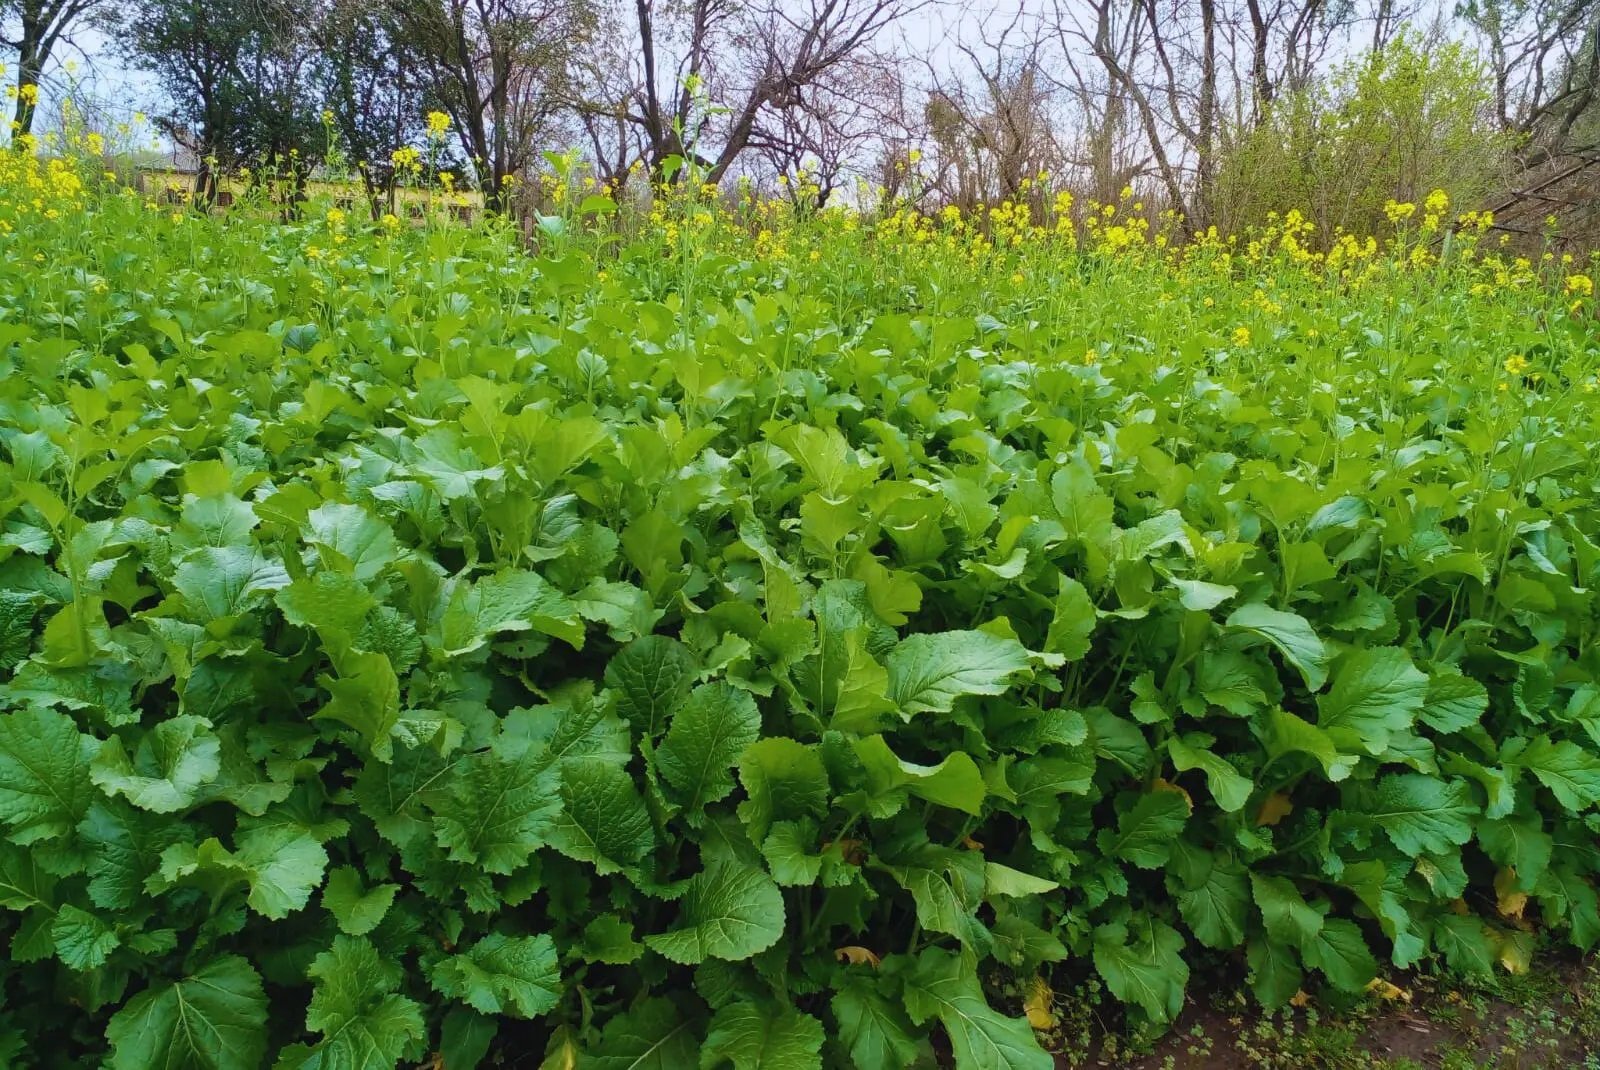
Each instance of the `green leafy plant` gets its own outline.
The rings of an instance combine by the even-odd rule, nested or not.
[[[1160,1026],[1179,1014],[1192,964],[1234,970],[1269,1008],[1319,986],[1360,993],[1380,969],[1437,957],[1461,972],[1525,968],[1538,932],[1588,948],[1598,935],[1594,804],[1600,800],[1596,494],[1593,336],[1562,296],[1533,285],[1476,291],[1494,265],[1393,258],[1353,285],[1272,256],[1220,273],[1214,260],[1041,247],[975,261],[824,216],[787,233],[810,256],[753,256],[750,236],[692,203],[669,219],[699,244],[679,258],[665,223],[623,243],[589,222],[531,258],[495,227],[329,233],[325,223],[177,217],[110,190],[67,218],[25,217],[0,280],[0,846],[0,1050],[46,1052],[61,1065],[259,1067],[473,1066],[501,1052],[546,1052],[549,1067],[910,1067],[948,1056],[964,1070],[1051,1066],[1012,991],[1093,971],[1137,1023]],[[1512,349],[1536,357],[1542,381],[1500,371]]]

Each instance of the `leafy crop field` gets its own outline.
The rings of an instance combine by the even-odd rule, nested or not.
[[[1600,404],[1593,290],[1585,265],[1516,260],[1441,203],[1394,207],[1394,233],[1320,243],[1298,220],[1177,248],[1129,204],[1002,206],[984,218],[820,215],[681,192],[636,209],[557,187],[529,251],[511,229],[369,221],[318,203],[297,223],[245,206],[224,217],[155,205],[66,165],[6,154],[0,173],[0,808],[0,1048],[8,1065],[248,1068],[443,1066],[1048,1069],[1053,994],[1093,978],[1132,1024],[1158,1027],[1180,1012],[1191,972],[1234,979],[1269,1008],[1319,993],[1359,993],[1390,968],[1523,972],[1544,943],[1596,943],[1600,768]]]

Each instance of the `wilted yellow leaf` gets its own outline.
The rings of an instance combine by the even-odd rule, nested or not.
[[[856,945],[838,947],[835,952],[838,961],[847,962],[852,965],[869,965],[876,969],[881,963],[880,956],[868,948]]]
[[[1469,916],[1471,912],[1470,908],[1464,899],[1458,897],[1449,904],[1450,910],[1455,914],[1459,916]]]
[[[1055,1018],[1052,1011],[1054,994],[1048,982],[1042,976],[1036,976],[1028,983],[1024,1006],[1026,1017],[1031,1027],[1037,1030],[1046,1030],[1055,1026]]]
[[[1366,990],[1384,1000],[1393,1001],[1411,1002],[1412,997],[1410,992],[1380,978],[1375,978],[1367,984]]]
[[[1499,946],[1496,960],[1511,974],[1519,974],[1526,973],[1530,966],[1533,947],[1533,937],[1531,933],[1511,932],[1499,933]]]
[[[574,1034],[570,1028],[563,1028],[552,1040],[545,1059],[540,1065],[539,1070],[575,1070],[578,1064],[579,1050]]]
[[[1517,876],[1515,870],[1509,867],[1503,867],[1497,872],[1494,883],[1497,896],[1497,909],[1502,916],[1509,919],[1521,920],[1529,897],[1527,893],[1516,888]]]
[[[962,846],[967,849],[980,851],[984,849],[984,845],[970,836],[964,836],[962,841]]]
[[[1294,807],[1288,796],[1282,792],[1274,792],[1264,800],[1259,810],[1256,822],[1257,826],[1274,826],[1293,811]]]
[[[836,842],[843,860],[851,864],[860,865],[865,859],[865,853],[863,840],[846,838]],[[834,841],[824,841],[820,846],[825,851],[834,845]]]
[[[1193,801],[1189,792],[1181,786],[1161,778],[1157,778],[1152,785],[1153,790],[1172,792],[1180,795],[1185,799],[1191,813],[1193,812]]]
[[[1289,1000],[1291,1005],[1298,1008],[1307,1006],[1311,1001],[1311,995],[1302,989],[1297,991]]]

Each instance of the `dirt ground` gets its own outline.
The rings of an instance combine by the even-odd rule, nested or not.
[[[1402,995],[1366,1000],[1344,1009],[1309,1005],[1267,1017],[1235,993],[1210,1004],[1192,1002],[1175,1028],[1151,1046],[1130,1044],[1108,1033],[1057,1056],[1060,1067],[1106,1066],[1129,1070],[1393,1070],[1600,1070],[1600,961],[1551,961],[1526,976],[1497,978],[1493,983],[1468,987],[1424,977],[1394,979]]]

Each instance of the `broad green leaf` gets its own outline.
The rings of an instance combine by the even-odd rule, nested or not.
[[[1182,832],[1191,812],[1189,801],[1179,792],[1162,790],[1127,796],[1134,801],[1119,814],[1116,830],[1101,829],[1098,839],[1100,849],[1107,854],[1147,869],[1160,868],[1166,864],[1175,840]]]
[[[613,1018],[604,1028],[598,1044],[580,1057],[579,1066],[586,1070],[684,1070],[697,1066],[700,1047],[700,1029],[672,1002],[662,997],[649,997]]]
[[[330,871],[322,896],[322,904],[333,915],[341,931],[352,936],[366,935],[380,924],[392,905],[399,886],[391,883],[381,883],[369,889],[365,887],[357,870],[349,866],[341,866]]]
[[[1231,858],[1182,844],[1174,851],[1169,868],[1169,887],[1176,894],[1180,914],[1198,941],[1209,947],[1223,949],[1236,947],[1243,941],[1250,914],[1251,892],[1245,868]]]
[[[1310,691],[1319,691],[1327,678],[1328,654],[1322,641],[1305,618],[1297,614],[1280,611],[1259,603],[1251,603],[1234,610],[1226,620],[1227,626],[1258,635],[1272,643],[1300,673]]]
[[[950,1042],[957,1070],[1051,1070],[1054,1061],[1041,1049],[1025,1019],[1010,1018],[996,1012],[985,999],[976,973],[970,962],[954,952],[930,949],[923,951],[904,975],[904,1006],[914,1024],[921,1025],[935,1018],[943,1025]]]
[[[1558,863],[1547,870],[1537,891],[1541,910],[1547,919],[1563,919],[1567,928],[1570,942],[1580,950],[1589,951],[1600,939],[1600,897],[1591,881],[1567,866]]]
[[[263,825],[238,834],[236,851],[229,851],[214,837],[196,846],[180,842],[165,850],[161,856],[160,881],[161,885],[189,884],[210,889],[215,895],[240,884],[248,887],[248,904],[263,916],[276,921],[304,907],[312,891],[321,881],[329,857],[320,843],[306,832],[288,825]]]
[[[455,1006],[446,1013],[440,1031],[439,1054],[446,1070],[472,1070],[479,1065],[487,1054],[498,1030],[498,1020],[478,1013],[465,1006]]]
[[[1473,915],[1442,914],[1434,923],[1433,939],[1436,949],[1443,954],[1450,969],[1459,973],[1484,977],[1492,976],[1496,956],[1492,935],[1482,920]]]
[[[1259,909],[1266,932],[1273,942],[1299,949],[1303,952],[1311,946],[1324,923],[1323,914],[1309,905],[1291,880],[1285,878],[1252,873],[1250,877],[1253,898]]]
[[[189,553],[175,571],[172,583],[193,616],[194,622],[205,625],[220,625],[253,609],[268,595],[288,585],[291,580],[282,565],[263,556],[256,548],[248,546],[224,546],[220,547],[203,547]]]
[[[1600,801],[1600,757],[1569,741],[1552,742],[1549,737],[1541,736],[1528,745],[1516,759],[1516,763],[1531,772],[1555,795],[1558,802],[1570,811],[1579,812]],[[0,749],[5,745],[0,738]],[[0,767],[0,778],[4,768]]]
[[[859,636],[849,635],[839,641],[839,655],[831,660],[829,667],[837,674],[833,684],[833,702],[827,712],[830,727],[843,731],[870,732],[882,725],[887,715],[895,712],[895,705],[888,697],[889,680],[887,670],[874,659]]]
[[[1248,981],[1258,1001],[1268,1010],[1275,1010],[1286,1005],[1302,986],[1303,973],[1292,949],[1288,946],[1265,936],[1257,935],[1248,940],[1247,959],[1249,967]]]
[[[1329,781],[1338,782],[1348,778],[1359,762],[1359,758],[1341,754],[1333,739],[1326,731],[1280,708],[1268,711],[1266,745],[1269,758],[1274,760],[1287,754],[1302,753],[1309,755],[1317,761]]]
[[[1479,722],[1488,705],[1488,694],[1482,684],[1452,668],[1445,667],[1430,669],[1425,701],[1419,713],[1420,720],[1439,732],[1448,733],[1461,731]]]
[[[570,600],[536,573],[525,571],[503,571],[483,578],[472,584],[461,582],[455,586],[437,626],[436,640],[443,657],[456,657],[477,650],[498,633],[530,630],[558,638],[579,649],[583,646],[585,629],[577,609]]]
[[[838,1039],[858,1070],[903,1070],[915,1061],[919,1052],[912,1038],[912,1027],[903,1009],[894,1005],[872,984],[862,981],[851,981],[836,990],[830,1003],[839,1029]]]
[[[1028,668],[1028,652],[1018,641],[974,630],[912,635],[897,645],[888,658],[889,696],[906,719],[919,712],[950,712],[957,698],[970,695],[1001,695],[1007,690],[1011,676]]]
[[[512,874],[525,865],[532,853],[548,841],[548,835],[561,807],[557,775],[543,747],[500,741],[492,749],[457,762],[437,797],[430,798],[435,839],[453,861],[475,866],[490,874]]]
[[[984,864],[984,893],[986,897],[998,895],[1013,897],[1026,897],[1048,893],[1059,887],[1058,882],[1041,878],[996,862],[989,861]]]
[[[1383,831],[1400,850],[1413,857],[1422,854],[1446,854],[1470,840],[1479,811],[1472,802],[1470,790],[1460,781],[1444,781],[1421,774],[1396,774],[1379,778],[1372,804],[1360,814]]]
[[[338,677],[320,676],[317,683],[330,694],[329,700],[314,716],[319,719],[334,721],[353,729],[379,761],[389,761],[393,751],[392,734],[399,720],[399,683],[389,659],[380,653],[356,652],[342,657]]]
[[[124,796],[134,806],[157,813],[174,813],[194,803],[204,785],[214,780],[220,770],[220,744],[207,719],[189,715],[181,715],[157,724],[142,736],[131,761],[117,736],[104,743],[91,764],[91,780],[107,794]]]
[[[1067,535],[1080,540],[1103,555],[1107,552],[1115,534],[1113,500],[1097,486],[1094,472],[1082,461],[1075,461],[1053,472],[1051,479],[1051,499]]]
[[[243,957],[224,954],[177,982],[158,982],[134,995],[111,1019],[106,1032],[112,1051],[110,1063],[113,1070],[149,1070],[152,1066],[185,1070],[258,1070],[267,1047],[267,1004],[260,978]]]
[[[751,694],[721,682],[699,685],[673,715],[666,736],[655,753],[655,765],[664,780],[674,788],[687,811],[697,815],[706,805],[726,797],[735,785],[730,771],[746,748],[758,739],[762,718]]]
[[[1169,580],[1178,591],[1180,604],[1189,611],[1208,612],[1237,594],[1237,589],[1233,586],[1174,577]]]
[[[1184,945],[1182,936],[1164,922],[1141,912],[1129,924],[1115,923],[1098,926],[1094,931],[1093,954],[1095,968],[1111,992],[1124,1002],[1137,1005],[1155,1022],[1170,1022],[1181,1012],[1189,971],[1181,955]]]
[[[130,908],[145,892],[145,882],[159,868],[162,851],[193,834],[183,823],[136,809],[125,802],[107,800],[92,804],[77,831],[88,853],[89,897],[97,907],[114,910]]]
[[[550,843],[558,850],[572,858],[595,865],[597,873],[604,875],[639,862],[656,843],[654,829],[644,801],[626,770],[606,760],[594,757],[570,758],[563,763],[561,790],[562,810],[549,832]]]
[[[712,959],[744,960],[772,946],[782,936],[785,916],[782,893],[772,879],[760,870],[719,863],[692,877],[678,895],[678,918],[667,932],[646,936],[646,944],[673,962],[693,965]]]
[[[769,1008],[741,1000],[721,1007],[712,1018],[700,1057],[700,1067],[709,1068],[730,1065],[736,1070],[818,1070],[822,1067],[821,1050],[824,1037],[822,1025],[816,1018],[791,1008]]]
[[[975,852],[950,850],[928,847],[903,865],[889,867],[895,878],[912,896],[918,922],[925,930],[952,935],[971,951],[981,953],[988,949],[991,937],[977,915],[985,894],[986,877],[984,860]]]
[[[1344,992],[1354,993],[1362,991],[1376,975],[1377,965],[1358,926],[1352,920],[1341,918],[1326,919],[1313,940],[1304,950],[1306,964],[1322,971],[1332,985]]]
[[[773,821],[825,816],[830,799],[830,786],[820,747],[781,737],[769,737],[757,741],[745,749],[739,760],[738,773],[749,799],[737,808],[752,840],[758,842],[765,839]]]
[[[24,845],[64,836],[82,819],[95,794],[91,781],[91,762],[100,746],[96,740],[81,733],[72,717],[50,709],[30,708],[0,717],[0,816],[14,842]]]
[[[1045,651],[1062,654],[1069,662],[1082,659],[1090,650],[1090,638],[1096,626],[1098,613],[1083,584],[1063,574],[1044,646]]]
[[[769,872],[779,886],[807,886],[816,883],[821,873],[824,859],[816,850],[815,836],[806,836],[804,825],[796,822],[776,822],[761,844],[761,852],[767,863]]]
[[[399,964],[382,956],[366,938],[336,935],[331,947],[314,958],[308,972],[315,986],[305,1019],[306,1029],[322,1034],[323,1039],[288,1065],[305,1070],[356,1070],[364,1066],[395,1066],[411,1041],[426,1036],[420,1005],[398,993],[404,974]],[[285,1066],[281,1055],[278,1066]]]
[[[277,592],[275,600],[288,623],[315,631],[336,661],[343,657],[355,643],[366,617],[378,604],[365,583],[348,574],[330,571],[321,571],[311,576],[300,578]]]
[[[399,554],[396,538],[389,526],[358,505],[327,502],[310,512],[307,518],[306,541],[316,549],[324,567],[345,573],[361,583],[371,583]]]
[[[1346,751],[1362,749],[1373,755],[1382,754],[1388,747],[1390,734],[1409,730],[1429,691],[1429,677],[1415,668],[1407,654],[1397,647],[1358,649],[1341,662],[1327,694],[1318,697],[1318,724]]]
[[[56,913],[50,927],[51,935],[55,943],[57,955],[64,964],[74,970],[85,971],[102,967],[109,956],[121,943],[115,929],[104,919],[66,903]]]
[[[960,751],[953,752],[935,766],[924,766],[905,761],[895,756],[882,736],[875,735],[854,741],[854,751],[866,773],[873,814],[883,817],[891,816],[902,808],[908,795],[977,816],[980,812],[986,789],[980,770],[970,756]]]
[[[1212,744],[1208,737],[1191,735],[1182,739],[1175,737],[1168,742],[1168,753],[1178,771],[1200,769],[1205,775],[1209,789],[1217,805],[1225,812],[1237,811],[1248,801],[1253,789],[1253,783],[1241,774],[1226,760],[1208,749]]]
[[[1516,870],[1518,887],[1524,891],[1533,891],[1552,858],[1553,839],[1541,826],[1541,822],[1535,818],[1508,818],[1482,821],[1477,827],[1477,837],[1484,851],[1493,861]]]
[[[549,935],[509,937],[500,933],[490,933],[460,953],[443,959],[433,967],[431,975],[434,988],[445,996],[461,1000],[482,1013],[492,1015],[504,1014],[527,1019],[534,1018],[554,1008],[561,998],[562,988],[558,959],[553,940]]]

